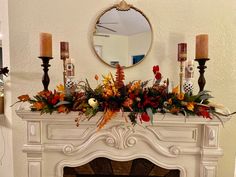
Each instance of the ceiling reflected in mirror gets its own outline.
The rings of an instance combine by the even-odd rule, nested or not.
[[[92,46],[94,50],[97,57],[110,66],[115,67],[116,63],[127,68],[138,64],[142,62],[145,58],[150,50],[152,43],[153,34],[151,25],[149,21],[145,15],[139,10],[131,5],[126,4],[124,0],[119,4],[111,7],[104,11],[97,19],[94,27],[94,31],[92,37]]]

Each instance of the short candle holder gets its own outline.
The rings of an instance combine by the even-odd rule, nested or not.
[[[197,68],[199,69],[199,71],[200,75],[198,80],[199,90],[200,90],[199,92],[203,91],[206,83],[205,76],[204,78],[205,68],[206,70],[207,66],[205,66],[206,61],[210,60],[208,59],[210,58],[198,58],[200,59],[195,59],[195,61],[197,61],[199,65]]]
[[[48,91],[48,87],[50,80],[48,73],[49,68],[48,70],[48,68],[52,65],[49,64],[49,60],[53,58],[51,57],[39,56],[38,58],[42,59],[43,64],[41,65],[43,68],[44,73],[42,78],[42,82],[44,89],[44,91]]]

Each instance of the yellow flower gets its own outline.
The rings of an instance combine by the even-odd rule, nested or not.
[[[140,88],[141,86],[141,80],[134,82],[131,86],[128,92],[130,93],[131,92],[135,90]]]
[[[188,102],[186,107],[187,107],[188,110],[193,111],[194,111],[194,107],[195,103],[193,102]]]
[[[60,92],[64,92],[64,87],[61,83],[60,85],[56,86],[57,87],[57,91]]]
[[[107,76],[103,76],[104,80],[103,78],[103,84],[106,85],[110,83],[111,83],[111,79],[112,79],[111,73],[110,72]]]

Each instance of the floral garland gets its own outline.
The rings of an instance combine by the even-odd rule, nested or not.
[[[59,85],[55,91],[42,91],[32,97],[28,95],[23,95],[18,97],[19,101],[17,102],[30,102],[32,111],[41,111],[41,113],[51,113],[55,111],[62,113],[67,113],[71,111],[77,111],[86,116],[86,118],[90,119],[100,111],[104,112],[102,119],[98,124],[98,129],[102,128],[118,111],[129,112],[128,117],[134,126],[138,121],[151,122],[153,123],[153,114],[158,113],[167,113],[189,115],[196,115],[201,116],[207,119],[211,119],[215,116],[220,119],[215,109],[215,107],[210,104],[208,100],[211,96],[208,91],[202,91],[196,95],[180,93],[177,85],[171,92],[168,92],[169,83],[168,79],[161,83],[162,76],[159,70],[159,66],[153,66],[154,80],[153,85],[148,87],[148,81],[143,81],[139,80],[130,82],[125,85],[124,83],[125,77],[123,68],[117,65],[116,69],[117,69],[115,77],[110,73],[103,77],[102,83],[97,85],[96,89],[92,89],[88,81],[82,81],[76,85],[77,91],[66,93],[63,86]],[[77,127],[78,126],[81,118],[76,118]],[[99,78],[96,74],[95,78],[98,82]]]

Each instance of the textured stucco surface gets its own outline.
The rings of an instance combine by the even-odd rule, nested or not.
[[[145,61],[133,68],[125,70],[126,77],[127,81],[139,79],[145,80],[152,79],[152,65],[159,64],[164,77],[168,77],[177,85],[178,64],[176,60],[177,52],[177,43],[182,42],[188,42],[188,58],[193,59],[195,54],[195,35],[202,33],[209,33],[209,56],[211,59],[207,64],[208,68],[205,75],[207,82],[206,89],[211,90],[214,97],[214,101],[221,103],[233,111],[236,110],[236,18],[236,0],[230,0],[132,0],[127,1],[143,11],[149,19],[152,25],[154,33],[154,38],[151,51]],[[54,59],[50,61],[51,66],[49,72],[51,80],[50,89],[53,89],[56,85],[62,81],[62,62],[59,58],[59,42],[65,40],[70,42],[71,57],[75,58],[76,66],[76,75],[78,80],[87,78],[97,84],[92,80],[95,74],[101,75],[115,70],[105,65],[96,58],[92,51],[90,43],[90,35],[94,21],[103,9],[118,1],[112,0],[73,0],[69,1],[47,0],[11,0],[9,3],[9,24],[11,77],[10,83],[6,90],[12,94],[8,99],[12,102],[16,101],[17,96],[21,94],[28,93],[32,95],[42,89],[41,80],[42,71],[41,66],[41,62],[37,57],[39,54],[39,44],[38,40],[39,32],[49,32],[53,34],[53,53]],[[236,145],[235,137],[236,133],[236,121],[234,117],[221,131],[221,145],[225,152],[224,158],[220,159],[218,177],[233,177]],[[22,151],[22,146],[26,139],[25,123],[12,112],[10,119],[12,119],[14,173],[15,177],[25,177],[28,170],[24,168],[26,164],[26,156]],[[194,76],[198,77],[197,71]]]

